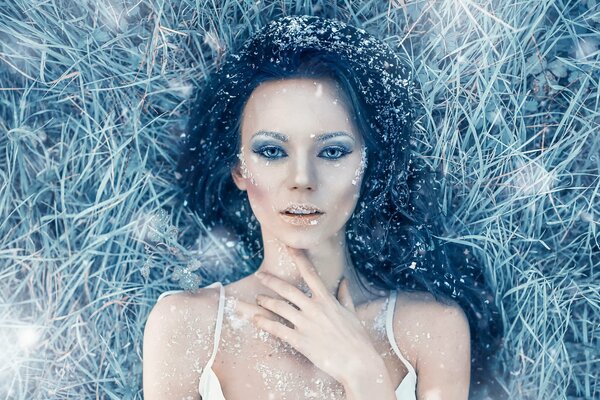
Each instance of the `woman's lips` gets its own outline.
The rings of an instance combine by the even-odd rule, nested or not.
[[[293,225],[303,226],[307,226],[314,225],[318,224],[320,219],[324,213],[317,213],[301,215],[296,215],[284,212],[280,214],[285,221]]]

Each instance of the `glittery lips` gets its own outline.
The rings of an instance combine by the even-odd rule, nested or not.
[[[324,215],[322,214],[296,215],[295,215],[282,213],[281,215],[284,220],[285,221],[291,224],[301,226],[306,226],[315,225],[319,223],[319,219]]]
[[[313,205],[304,203],[303,204],[297,203],[291,203],[287,208],[280,213],[280,214],[285,221],[291,224],[299,226],[308,226],[317,224],[324,213],[317,207]]]

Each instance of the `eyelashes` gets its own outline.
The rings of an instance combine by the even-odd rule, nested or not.
[[[281,148],[277,146],[267,145],[251,150],[256,154],[260,156],[269,160],[277,160],[288,156],[285,153]],[[340,146],[329,146],[322,150],[320,154],[327,154],[323,158],[330,160],[338,160],[344,157],[348,154],[352,153],[352,151]]]

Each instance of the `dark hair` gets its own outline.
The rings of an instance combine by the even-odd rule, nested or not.
[[[178,167],[185,190],[185,204],[197,212],[208,228],[225,227],[243,246],[243,251],[251,256],[248,261],[255,270],[261,262],[262,239],[246,194],[234,185],[231,175],[240,147],[240,121],[243,108],[252,91],[261,83],[269,80],[304,77],[331,78],[339,83],[346,95],[366,144],[368,161],[357,206],[346,227],[347,242],[354,266],[371,284],[382,288],[424,290],[433,294],[436,299],[452,298],[463,308],[470,322],[473,362],[481,367],[498,346],[501,327],[498,311],[483,282],[483,274],[473,258],[464,255],[463,248],[451,243],[443,243],[434,235],[443,229],[435,177],[415,155],[412,133],[413,111],[411,96],[413,91],[411,73],[399,57],[385,44],[366,32],[336,20],[305,16],[291,16],[273,21],[245,42],[240,51],[227,59],[199,91],[192,107],[188,130]]]

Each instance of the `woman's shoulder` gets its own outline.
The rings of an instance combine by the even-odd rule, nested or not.
[[[398,342],[402,342],[412,350],[413,356],[417,365],[420,360],[439,357],[440,351],[448,353],[454,351],[468,352],[470,340],[469,325],[465,312],[457,302],[449,298],[435,298],[431,293],[424,291],[403,291],[398,291],[394,316],[394,335]]]
[[[435,297],[432,293],[421,290],[412,290],[398,289],[396,307],[398,309],[403,309],[409,312],[430,314],[431,313],[445,313],[460,312],[462,309],[456,301],[448,297],[442,296]]]
[[[440,308],[458,306],[456,302],[448,298],[442,298],[436,299],[430,292],[419,290],[395,289],[396,295],[396,305],[395,310],[401,309],[410,310],[417,312],[426,311]],[[371,294],[365,304],[373,305],[386,303],[391,296],[393,290],[390,289],[386,290],[381,290]]]
[[[219,287],[215,286],[207,286],[192,291],[176,290],[166,292],[160,295],[150,312],[149,318],[168,319],[188,318],[192,316],[197,317],[201,317],[204,315],[212,316],[211,310],[216,312],[218,306],[220,291]]]
[[[218,308],[219,289],[203,288],[193,292],[173,292],[161,298],[154,305],[148,316],[144,330],[143,359],[143,369],[144,393],[152,393],[151,398],[157,398],[176,397],[183,398],[197,395],[197,379],[202,367],[208,360],[211,354],[214,331],[214,315]],[[171,376],[171,380],[167,385],[161,384],[164,374]]]
[[[438,297],[437,299],[430,293],[426,291],[414,290],[395,289],[396,295],[394,307],[394,315],[393,319],[395,327],[399,325],[405,326],[414,324],[421,327],[425,323],[430,326],[432,321],[439,318],[452,319],[457,319],[466,318],[462,309],[457,302],[449,298]],[[365,308],[377,310],[383,307],[388,308],[392,306],[389,302],[392,298],[392,290],[380,292],[371,296],[364,304]]]
[[[191,291],[172,291],[164,293],[158,299],[149,312],[145,328],[145,337],[150,330],[153,336],[167,337],[167,336],[175,338],[189,335],[192,332],[209,336],[211,332],[212,325],[209,321],[214,321],[215,315],[218,309],[219,295],[219,287],[206,287]]]

